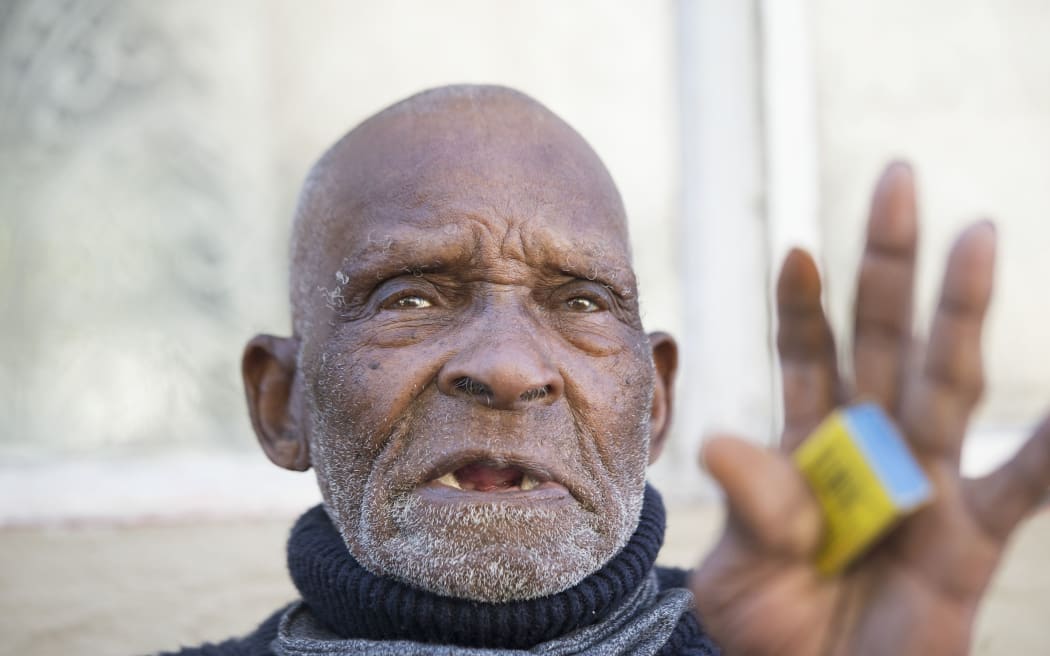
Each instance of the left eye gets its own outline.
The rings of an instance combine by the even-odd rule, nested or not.
[[[431,307],[430,301],[418,296],[406,296],[396,300],[391,306],[397,309],[419,309]]]
[[[575,312],[584,312],[586,313],[598,311],[601,307],[594,301],[584,297],[574,297],[566,300],[566,308]]]

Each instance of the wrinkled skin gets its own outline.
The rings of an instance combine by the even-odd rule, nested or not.
[[[598,569],[624,545],[638,523],[646,465],[659,446],[669,401],[666,391],[676,358],[671,339],[642,332],[621,201],[603,165],[578,135],[541,106],[517,94],[496,90],[479,100],[468,95],[398,106],[364,123],[333,148],[315,168],[297,220],[299,272],[292,284],[306,290],[296,310],[301,331],[293,343],[261,336],[248,347],[245,371],[257,429],[278,465],[314,465],[328,511],[354,557],[369,569],[445,595],[495,602],[555,594]],[[280,389],[284,397],[267,399],[266,385]],[[526,491],[525,476],[538,486]]]
[[[623,502],[640,493],[645,460],[655,458],[665,434],[676,351],[669,337],[642,333],[620,201],[606,172],[578,135],[529,100],[501,91],[469,103],[453,94],[427,111],[380,114],[354,131],[322,159],[304,189],[293,256],[293,338],[257,336],[245,351],[243,368],[252,421],[264,450],[275,463],[296,470],[315,465],[329,512],[351,550],[366,566],[428,589],[485,601],[538,596],[576,582],[611,556],[637,520],[636,502]],[[963,480],[958,469],[961,440],[982,388],[980,333],[991,290],[996,232],[984,222],[965,231],[950,254],[940,303],[924,350],[911,337],[911,306],[917,233],[913,177],[907,166],[893,165],[877,185],[858,283],[851,386],[838,373],[835,344],[820,304],[820,282],[810,256],[796,250],[785,261],[777,292],[786,424],[781,451],[769,451],[727,436],[708,441],[703,461],[725,490],[729,513],[723,537],[691,578],[702,622],[729,654],[961,654],[968,650],[975,611],[1013,528],[1040,501],[1050,478],[1050,422],[1045,421],[1015,458],[982,481]],[[823,579],[811,565],[823,531],[817,505],[787,455],[833,408],[858,397],[875,400],[894,418],[936,487],[936,498],[841,575]],[[548,481],[534,490],[448,489],[436,480],[452,470],[471,482],[475,464],[493,481],[512,469]],[[410,547],[438,557],[406,569],[397,562]],[[551,572],[566,568],[572,573],[552,583]]]

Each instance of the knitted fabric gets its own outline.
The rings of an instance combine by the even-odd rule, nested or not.
[[[658,592],[655,572],[651,572],[642,585],[605,619],[551,640],[540,643],[528,650],[455,646],[408,640],[372,640],[361,638],[343,639],[324,627],[305,604],[301,603],[288,610],[282,618],[277,637],[270,647],[280,656],[411,656],[558,656],[584,654],[591,656],[655,656],[665,646],[683,614],[691,611],[692,595],[682,588]]]

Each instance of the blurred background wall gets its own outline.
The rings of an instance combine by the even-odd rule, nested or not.
[[[398,0],[384,2],[7,0],[0,7],[0,411],[0,524],[151,516],[293,513],[316,499],[311,476],[281,472],[264,461],[246,420],[238,372],[240,348],[256,332],[288,333],[285,242],[298,187],[312,160],[347,129],[384,106],[423,88],[454,82],[489,82],[518,87],[562,115],[596,146],[621,188],[631,220],[646,326],[675,333],[684,347],[675,436],[652,478],[675,499],[692,500],[707,492],[694,464],[699,441],[710,430],[731,430],[771,442],[779,421],[769,293],[778,263],[791,244],[813,248],[825,272],[828,308],[841,335],[848,335],[853,280],[870,189],[886,160],[907,157],[919,172],[923,221],[918,327],[927,323],[944,255],[957,229],[977,217],[992,216],[1001,228],[999,278],[986,342],[990,386],[967,452],[967,469],[984,471],[1011,449],[1050,400],[1050,294],[1050,39],[1050,4],[1039,0],[870,0],[846,3],[823,0],[538,1]]]

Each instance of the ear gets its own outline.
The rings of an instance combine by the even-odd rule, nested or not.
[[[650,439],[649,464],[655,462],[662,450],[668,433],[673,405],[673,386],[678,360],[677,344],[669,334],[659,332],[649,334],[655,371],[655,376],[650,425],[651,431]]]
[[[297,377],[296,366],[299,344],[297,338],[280,338],[269,335],[256,335],[246,346],[242,360],[242,373],[250,418],[261,447],[273,463],[288,470],[303,471],[310,467],[309,444],[305,428],[299,420],[301,399]]]

